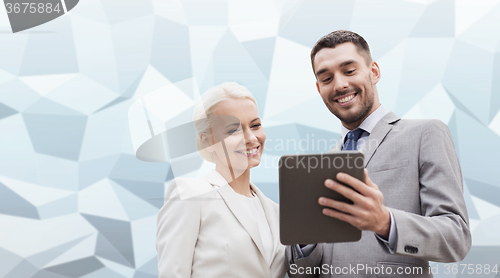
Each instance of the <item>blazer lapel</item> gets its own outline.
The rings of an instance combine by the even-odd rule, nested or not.
[[[279,227],[279,220],[276,214],[276,211],[273,206],[265,196],[258,188],[258,187],[251,183],[251,187],[256,193],[262,204],[266,217],[268,224],[270,228],[273,240],[273,260],[278,248],[280,243],[278,225]],[[272,264],[272,259],[271,262]]]
[[[366,168],[372,157],[386,136],[392,128],[394,123],[401,119],[394,114],[395,113],[389,112],[377,123],[372,132],[369,136],[363,148],[363,152],[365,157],[365,168]]]
[[[235,198],[234,194],[239,194],[234,192],[234,190],[228,185],[224,185],[226,186],[221,186],[218,190],[219,193],[224,200],[226,204],[233,214],[248,233],[258,248],[261,254],[263,254],[263,246],[262,242],[258,228],[258,225],[253,216],[248,211],[244,209],[239,201]]]
[[[224,185],[228,184],[224,177],[219,173],[215,170],[212,170],[205,178],[210,184],[215,185],[218,187],[224,186]]]

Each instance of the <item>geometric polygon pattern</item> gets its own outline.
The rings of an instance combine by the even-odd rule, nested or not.
[[[12,34],[6,11],[0,7],[0,259],[0,277],[90,277],[157,277],[155,240],[157,212],[163,203],[165,188],[175,176],[194,176],[213,168],[213,164],[204,162],[195,152],[172,161],[144,162],[136,158],[137,141],[151,139],[151,131],[172,128],[191,120],[194,106],[200,94],[221,82],[234,81],[247,87],[256,97],[267,138],[261,164],[252,171],[252,179],[271,199],[278,201],[278,159],[285,154],[324,152],[336,144],[341,132],[339,121],[327,110],[317,92],[309,55],[314,42],[328,32],[338,29],[353,30],[366,38],[383,75],[377,86],[381,102],[402,118],[436,118],[446,123],[451,131],[464,176],[464,193],[470,219],[473,239],[472,250],[462,263],[500,264],[500,189],[497,166],[500,143],[500,1],[436,0],[367,0],[345,1],[315,0],[262,0],[248,1],[226,0],[83,0],[67,14],[30,30]],[[140,121],[152,124],[130,135],[129,109],[137,102],[154,111]],[[173,94],[164,96],[165,103],[156,103],[150,94],[170,85],[177,89]],[[435,277],[475,277],[466,274],[444,275],[444,264],[433,264],[441,269]]]

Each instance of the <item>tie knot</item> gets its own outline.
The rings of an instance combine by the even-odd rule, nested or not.
[[[359,138],[360,138],[364,131],[363,129],[356,129],[352,131],[351,130],[348,134],[347,132],[347,138],[356,142],[357,142]]]

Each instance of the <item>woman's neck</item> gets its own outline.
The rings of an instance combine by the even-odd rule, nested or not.
[[[250,186],[250,169],[247,169],[242,172],[242,170],[237,170],[233,171],[229,168],[225,166],[221,167],[217,167],[220,165],[216,165],[216,171],[220,173],[224,177],[228,183],[236,193],[249,197],[253,197],[253,195]]]

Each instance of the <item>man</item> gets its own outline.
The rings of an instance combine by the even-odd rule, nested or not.
[[[318,91],[327,107],[342,122],[342,139],[333,150],[361,150],[365,156],[365,183],[341,172],[336,178],[356,190],[351,189],[331,180],[325,180],[325,186],[338,192],[353,201],[353,205],[321,197],[318,201],[324,208],[325,215],[345,221],[362,230],[362,238],[356,242],[299,246],[287,246],[286,257],[290,277],[395,277],[433,277],[427,261],[450,262],[461,261],[467,254],[472,243],[463,192],[462,176],[450,132],[445,124],[437,120],[402,120],[380,104],[376,85],[380,79],[380,70],[378,64],[372,60],[368,45],[362,37],[354,32],[339,30],[322,37],[311,50],[311,60]]]

